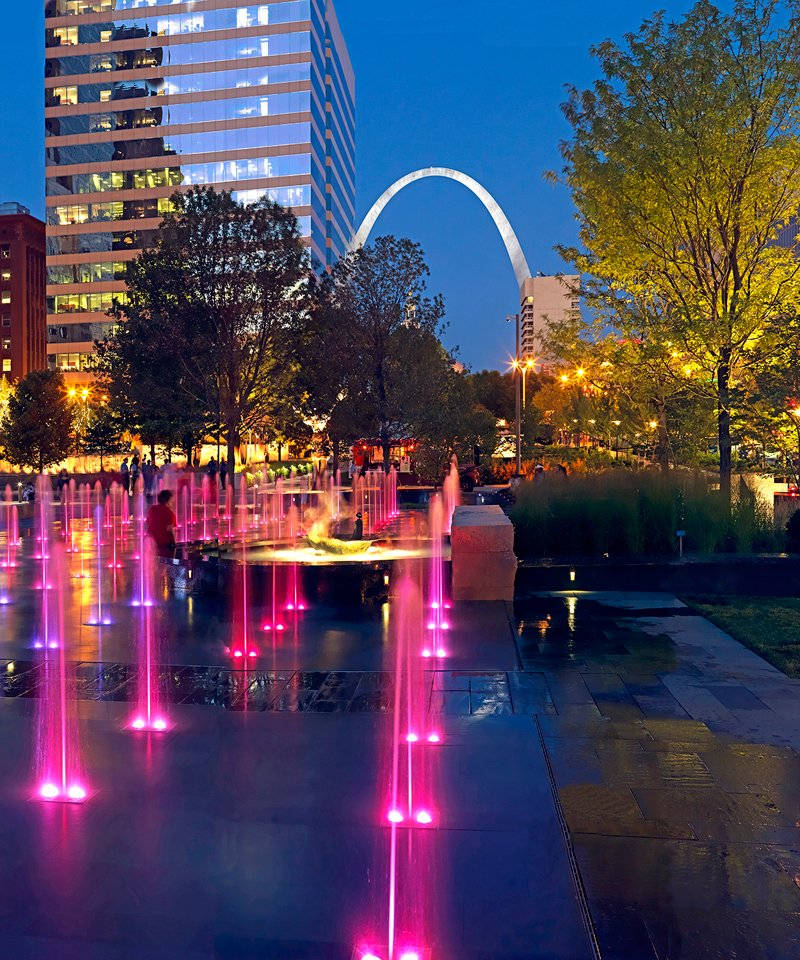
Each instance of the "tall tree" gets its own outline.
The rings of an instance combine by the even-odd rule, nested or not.
[[[228,471],[233,478],[236,452],[243,432],[264,423],[274,409],[283,411],[288,398],[297,395],[298,358],[297,345],[304,335],[309,258],[294,214],[265,198],[248,206],[236,202],[231,193],[199,188],[172,197],[173,211],[164,218],[157,232],[153,249],[145,251],[128,268],[128,302],[118,308],[122,327],[129,325],[129,340],[139,328],[148,336],[149,358],[157,362],[144,373],[161,379],[166,390],[173,390],[191,408],[220,425],[227,443]],[[129,360],[124,367],[135,380],[141,373]],[[171,372],[160,373],[166,364]]]
[[[41,473],[47,468],[64,460],[72,451],[74,441],[73,432],[73,411],[69,402],[63,376],[60,371],[42,370],[30,372],[17,383],[15,393],[10,396],[6,413],[0,424],[0,444],[3,448],[5,459],[15,465],[34,468]]]
[[[572,140],[562,145],[564,176],[578,211],[582,248],[564,252],[576,266],[614,290],[643,298],[658,297],[669,307],[660,316],[656,337],[673,342],[713,393],[716,409],[722,490],[730,496],[732,435],[731,426],[739,390],[780,340],[780,319],[800,298],[800,265],[796,236],[787,248],[776,245],[777,235],[800,213],[800,141],[795,133],[800,115],[800,19],[796,0],[736,0],[729,14],[702,0],[682,20],[669,24],[662,13],[652,17],[620,47],[608,40],[592,50],[603,75],[591,91],[572,90],[564,112],[572,128]]]
[[[118,453],[124,449],[122,438],[123,429],[121,421],[115,410],[105,402],[91,418],[87,427],[79,438],[78,445],[81,451],[85,454],[99,456],[101,469],[104,469],[104,460],[107,455]]]
[[[378,239],[361,249],[346,255],[334,266],[327,308],[339,319],[338,330],[339,354],[347,364],[347,389],[355,392],[367,418],[375,422],[385,464],[389,465],[392,436],[406,429],[403,403],[408,383],[420,385],[409,366],[409,331],[436,336],[441,333],[444,310],[441,298],[427,296],[427,279],[429,272],[421,247],[410,240],[386,236]]]

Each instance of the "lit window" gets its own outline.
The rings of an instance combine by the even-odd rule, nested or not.
[[[0,303],[6,305],[11,303],[11,291],[2,291],[0,294]]]
[[[61,27],[53,30],[54,37],[58,44],[63,45],[76,45],[78,42],[78,27]]]
[[[77,86],[70,86],[66,87],[57,87],[53,89],[53,97],[60,102],[61,105],[74,105],[78,103],[78,90]]]
[[[100,98],[99,98],[101,102],[107,102],[111,100],[112,93],[111,89],[104,89],[100,91]]]
[[[100,33],[100,42],[110,42],[112,39],[112,30],[101,30]]]
[[[11,348],[11,338],[2,338],[2,349],[5,351],[9,351]]]
[[[11,359],[2,359],[2,373],[11,373]]]
[[[11,272],[7,270],[3,270],[0,274],[0,278],[4,281],[11,281]]]

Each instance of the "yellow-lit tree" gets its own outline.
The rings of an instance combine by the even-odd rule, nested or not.
[[[592,50],[603,75],[590,91],[572,90],[564,109],[573,134],[563,146],[564,174],[579,215],[581,248],[563,252],[572,263],[604,285],[610,294],[660,302],[665,306],[643,330],[644,339],[657,345],[671,343],[692,375],[707,386],[715,402],[722,491],[729,497],[732,463],[732,422],[741,395],[780,343],[780,323],[800,302],[800,265],[796,232],[789,229],[800,209],[800,141],[795,133],[800,116],[800,17],[796,0],[782,5],[775,0],[736,0],[729,14],[702,0],[682,20],[669,24],[662,13],[654,16],[620,46],[608,40]],[[783,229],[791,235],[787,247],[775,242]]]

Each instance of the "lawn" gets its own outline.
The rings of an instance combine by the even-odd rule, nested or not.
[[[756,652],[790,677],[800,678],[800,599],[751,597],[705,597],[683,598],[697,611],[743,644]]]

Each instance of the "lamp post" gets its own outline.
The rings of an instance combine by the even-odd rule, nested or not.
[[[517,476],[521,475],[521,408],[520,377],[515,376],[516,428],[516,472]],[[516,313],[513,318],[515,322],[515,351],[513,367],[516,375],[519,372],[520,336],[520,314]],[[507,316],[507,322],[511,322],[512,318]]]

